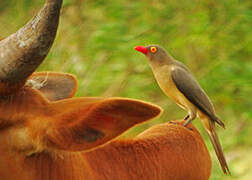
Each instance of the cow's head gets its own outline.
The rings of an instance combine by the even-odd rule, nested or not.
[[[77,81],[75,77],[69,74],[45,72],[43,73],[33,73],[46,56],[54,40],[57,29],[62,0],[47,0],[44,6],[41,10],[31,21],[18,31],[0,42],[0,143],[0,151],[9,154],[1,157],[8,161],[9,156],[15,155],[16,153],[21,154],[25,157],[42,152],[53,152],[80,151],[89,150],[105,143],[113,139],[134,125],[153,118],[160,114],[161,110],[159,107],[148,103],[136,100],[124,98],[107,98],[93,97],[73,98],[77,88]]]

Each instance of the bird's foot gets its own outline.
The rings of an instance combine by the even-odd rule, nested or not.
[[[188,115],[184,117],[184,120],[186,120],[190,117],[189,113]]]
[[[175,124],[176,125],[178,123],[172,122],[174,121],[170,121],[167,123]]]
[[[188,129],[192,131],[193,131],[193,128],[187,127],[186,128]]]
[[[189,119],[187,118],[183,125],[185,127],[190,123],[191,123],[193,119],[191,118]]]
[[[192,131],[193,129],[187,126],[187,125],[191,123],[192,119],[187,120],[186,122],[184,122],[183,126]]]

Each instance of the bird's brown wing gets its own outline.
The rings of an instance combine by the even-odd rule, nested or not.
[[[171,76],[173,81],[178,89],[187,99],[204,113],[209,116],[212,120],[216,120],[216,118],[218,119],[215,114],[214,111],[213,106],[210,100],[204,91],[197,82],[191,74],[187,71],[179,67],[175,67],[171,72]]]
[[[214,122],[216,122],[222,126],[223,127],[224,127],[224,123],[216,117],[213,107],[210,100],[204,91],[199,85],[192,75],[187,71],[179,67],[175,68],[171,71],[171,76],[173,81],[178,89],[187,99],[204,113],[209,116],[212,121],[211,120],[210,126],[211,128],[207,130],[209,136],[213,145],[218,158],[221,165],[222,169],[225,174],[230,173],[228,166],[226,161],[217,135],[215,131],[215,126]]]

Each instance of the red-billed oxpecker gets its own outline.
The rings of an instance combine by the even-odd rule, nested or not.
[[[188,125],[188,124],[198,116],[202,122],[209,136],[214,148],[223,171],[225,174],[230,173],[229,169],[227,164],[215,129],[215,123],[219,124],[221,127],[225,128],[224,123],[217,117],[213,106],[210,100],[207,95],[197,82],[190,72],[188,68],[182,63],[176,60],[170,55],[161,47],[157,45],[150,45],[145,47],[143,46],[136,46],[135,49],[145,55],[149,61],[154,75],[160,87],[166,95],[172,99],[178,106],[188,111],[188,115],[185,117],[185,121],[184,126]]]

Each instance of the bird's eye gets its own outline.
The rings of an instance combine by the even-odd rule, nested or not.
[[[151,47],[150,50],[153,54],[154,53],[157,51],[157,48],[155,47]]]

